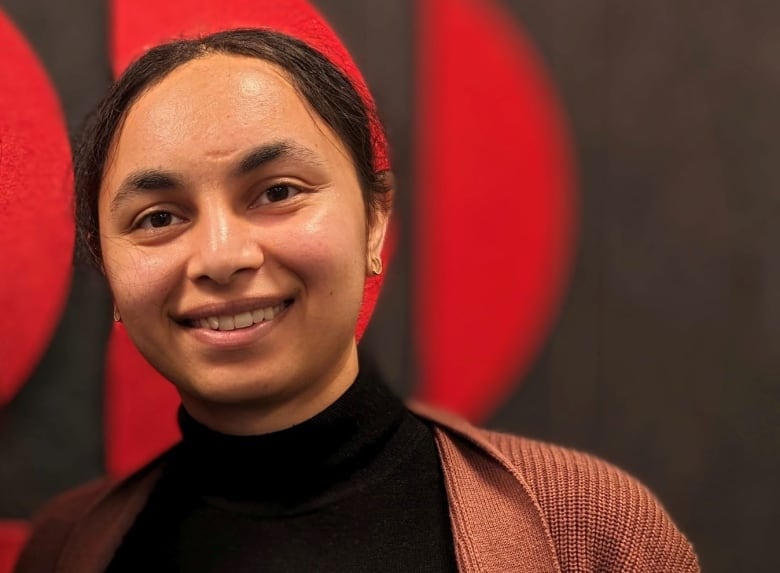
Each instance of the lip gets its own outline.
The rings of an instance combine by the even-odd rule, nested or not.
[[[295,298],[291,296],[278,296],[276,297],[262,297],[202,305],[174,315],[173,318],[178,323],[185,324],[207,318],[213,316],[227,316],[234,315],[263,308],[271,307],[283,303],[288,307]]]
[[[287,298],[283,299],[253,299],[253,301],[242,301],[235,303],[200,307],[194,311],[182,316],[177,322],[187,335],[192,337],[201,344],[215,348],[228,349],[240,349],[251,345],[265,337],[285,318],[293,304],[293,299]],[[221,313],[228,314],[232,313],[236,314],[265,306],[272,306],[281,302],[285,302],[285,308],[271,320],[256,323],[251,326],[227,331],[215,330],[193,326],[189,324],[189,320],[197,320]]]

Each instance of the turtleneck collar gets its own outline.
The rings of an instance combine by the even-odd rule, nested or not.
[[[360,482],[360,476],[382,473],[384,465],[393,464],[397,452],[387,446],[397,435],[405,416],[409,415],[404,405],[384,383],[371,363],[361,357],[360,370],[356,380],[336,402],[314,417],[288,429],[258,436],[231,436],[211,430],[191,417],[182,407],[179,411],[179,421],[183,439],[172,464],[178,483],[186,483],[191,493],[199,497],[252,505],[254,511],[276,513],[305,511],[347,493],[351,483]]]

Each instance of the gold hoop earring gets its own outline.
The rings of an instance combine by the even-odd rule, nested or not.
[[[113,318],[114,322],[121,322],[121,317],[119,313],[118,308],[114,304],[113,311]]]
[[[383,270],[383,266],[382,259],[378,256],[373,256],[371,259],[371,268],[373,276],[378,276],[382,274]]]

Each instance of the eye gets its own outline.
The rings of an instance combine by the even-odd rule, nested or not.
[[[301,192],[295,187],[285,184],[277,184],[268,188],[261,196],[258,202],[260,204],[268,204],[283,201],[289,199]]]
[[[168,227],[174,224],[178,224],[183,221],[183,219],[167,211],[156,211],[147,214],[141,218],[136,227],[142,229],[152,229]]]

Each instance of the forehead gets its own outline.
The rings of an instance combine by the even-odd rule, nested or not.
[[[256,58],[222,55],[211,55],[183,64],[142,94],[130,109],[123,125],[114,142],[112,167],[121,171],[157,160],[197,161],[227,159],[247,148],[274,139],[293,139],[326,155],[332,149],[343,149],[339,141],[293,86],[285,71],[271,63]]]

